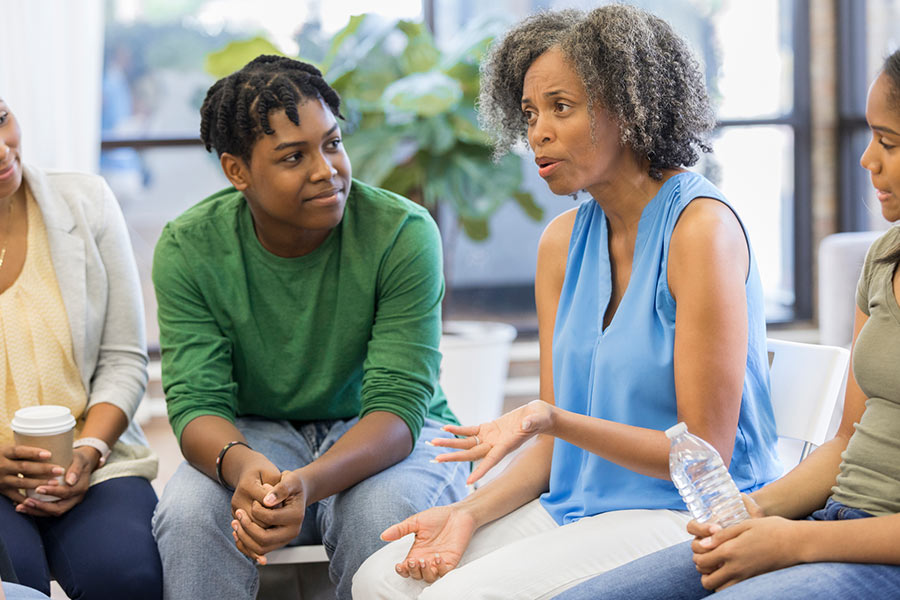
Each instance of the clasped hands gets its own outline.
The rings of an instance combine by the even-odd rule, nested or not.
[[[49,517],[60,516],[82,501],[89,487],[91,473],[97,468],[99,461],[99,454],[95,449],[87,447],[78,448],[73,451],[73,460],[67,469],[52,463],[51,453],[44,449],[26,446],[9,445],[0,448],[0,492],[17,504],[15,510],[20,513],[38,517]],[[49,502],[27,497],[20,490],[33,490],[38,493],[58,497],[58,501]],[[65,475],[62,482],[55,480],[59,475]]]
[[[744,493],[743,499],[751,518],[740,523],[724,528],[716,524],[689,522],[686,530],[695,537],[692,543],[693,559],[697,569],[701,574],[701,583],[707,590],[718,591],[751,577],[797,564],[793,534],[798,523],[778,516],[767,517],[751,497]]]
[[[281,471],[262,454],[253,452],[242,468],[231,501],[233,519],[231,523],[233,539],[241,552],[259,564],[266,564],[266,554],[284,546],[297,536],[300,530],[307,506],[307,486],[302,469],[291,471]]]

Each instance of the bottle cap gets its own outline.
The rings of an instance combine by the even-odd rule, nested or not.
[[[679,422],[679,423],[671,427],[665,431],[665,435],[670,439],[672,439],[686,432],[687,432],[687,425],[683,422]]]

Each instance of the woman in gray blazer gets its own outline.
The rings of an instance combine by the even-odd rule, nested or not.
[[[21,130],[8,106],[0,99],[0,493],[10,501],[0,501],[0,537],[8,548],[19,582],[49,594],[49,579],[54,576],[71,598],[161,598],[161,566],[149,523],[157,500],[149,481],[156,475],[156,461],[133,417],[147,384],[147,358],[139,280],[123,216],[107,184],[99,177],[87,174],[46,172],[22,163]],[[43,404],[66,405],[77,420],[72,464],[59,466],[47,450],[15,444],[10,423],[17,408]]]

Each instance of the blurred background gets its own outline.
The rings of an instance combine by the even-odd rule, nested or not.
[[[400,56],[414,44],[434,44],[438,65],[461,44],[488,39],[513,21],[542,8],[590,8],[602,2],[535,0],[395,0],[379,3],[350,0],[262,1],[220,0],[3,0],[4,16],[0,25],[0,93],[16,111],[24,128],[26,160],[48,167],[80,169],[102,173],[113,187],[127,219],[144,285],[150,345],[156,346],[155,306],[149,277],[153,246],[164,223],[226,183],[215,158],[198,143],[199,107],[208,86],[217,78],[210,59],[234,42],[252,41],[333,69],[325,75],[333,82],[348,70],[347,62],[371,54],[376,43],[384,56]],[[713,153],[697,168],[716,182],[737,208],[749,230],[764,282],[770,324],[815,327],[816,313],[814,269],[818,242],[830,232],[884,228],[868,179],[857,162],[868,137],[863,112],[867,83],[900,38],[900,0],[642,0],[634,2],[667,20],[694,45],[717,106],[719,122]],[[574,204],[571,199],[552,196],[524,152],[511,187],[520,197],[467,199],[470,205],[486,204],[473,220],[454,198],[435,197],[441,190],[424,190],[445,237],[448,291],[445,313],[450,318],[491,318],[513,322],[524,336],[535,329],[532,289],[537,241],[545,223]],[[410,161],[409,137],[403,132],[352,146],[354,129],[366,132],[365,108],[354,107],[345,126],[355,175],[384,185],[391,167],[363,164],[374,146],[398,164]],[[347,34],[351,16],[365,14],[362,26]],[[379,83],[362,80],[347,88],[357,93]],[[414,133],[420,144],[443,132]],[[415,30],[397,27],[398,20],[418,26]],[[444,193],[467,189],[444,187]]]

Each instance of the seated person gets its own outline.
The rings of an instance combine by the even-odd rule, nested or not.
[[[151,519],[157,498],[149,482],[156,475],[157,463],[132,417],[145,391],[148,362],[139,279],[124,219],[110,189],[100,177],[78,173],[46,172],[22,162],[20,127],[9,107],[0,100],[0,262],[0,492],[11,501],[0,502],[0,538],[8,549],[19,582],[49,595],[52,575],[71,598],[103,600],[110,598],[159,599],[162,594],[161,564],[151,530]],[[10,424],[18,408],[46,404],[66,406],[76,419],[76,439],[72,465],[58,465],[46,449],[16,445]],[[26,495],[26,491],[58,497],[59,501],[44,501]],[[63,482],[50,478],[64,474]]]
[[[716,447],[741,489],[751,492],[781,474],[775,454],[774,421],[769,398],[763,294],[755,260],[741,222],[720,191],[704,178],[683,168],[696,162],[714,120],[700,71],[687,46],[664,21],[631,6],[609,5],[590,11],[546,11],[525,20],[499,40],[482,66],[481,117],[506,147],[524,138],[533,151],[540,175],[558,196],[589,192],[591,196],[547,225],[539,245],[535,290],[539,325],[541,398],[486,425],[447,428],[468,437],[433,442],[460,451],[439,457],[439,461],[484,459],[472,474],[472,481],[526,440],[533,439],[500,475],[458,503],[418,514],[383,532],[386,540],[398,540],[371,556],[354,577],[355,599],[546,598],[588,577],[688,538],[684,503],[669,478],[667,429],[680,421]]]
[[[625,599],[689,600],[715,594],[716,598],[739,600],[781,598],[849,599],[854,598],[900,598],[900,362],[900,227],[894,226],[871,245],[857,288],[852,368],[848,377],[842,422],[835,438],[820,447],[783,478],[744,498],[753,518],[726,528],[692,521],[687,529],[696,539],[636,561],[579,585],[561,596],[560,600]],[[869,91],[866,116],[873,135],[860,161],[870,173],[885,219],[900,221],[900,163],[895,152],[900,143],[900,50],[890,56]]]
[[[156,514],[155,531],[164,566],[166,598],[247,599],[259,589],[255,560],[286,544],[324,543],[339,598],[350,599],[350,578],[364,559],[383,544],[378,535],[385,527],[431,505],[453,502],[464,495],[468,465],[430,465],[438,450],[425,444],[454,419],[438,384],[443,286],[439,231],[425,209],[397,195],[351,179],[351,164],[341,142],[339,97],[313,66],[284,57],[262,56],[212,85],[202,106],[201,136],[208,149],[217,151],[223,171],[233,186],[211,195],[166,226],[155,250],[153,277],[158,300],[163,380],[170,420],[186,459],[167,486]]]

